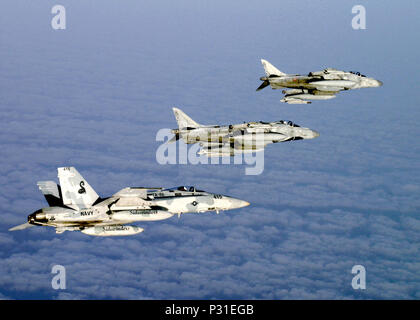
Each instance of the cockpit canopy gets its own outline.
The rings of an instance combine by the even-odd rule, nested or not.
[[[191,192],[204,192],[204,191],[196,189],[194,186],[181,186],[177,187],[171,188],[164,190],[167,191],[174,191]]]
[[[349,72],[358,76],[365,77],[367,77],[359,72],[351,71]]]
[[[293,127],[300,127],[300,126],[296,124],[291,121],[279,120],[281,121],[277,121],[278,124],[282,124],[287,125]]]

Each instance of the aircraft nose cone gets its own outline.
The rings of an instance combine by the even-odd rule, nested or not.
[[[317,131],[313,130],[309,130],[305,132],[304,133],[302,137],[304,139],[313,139],[320,136],[320,135]]]
[[[250,205],[250,203],[246,201],[238,199],[232,198],[230,200],[230,206],[232,209],[241,208],[245,207]]]
[[[383,82],[375,79],[373,78],[368,78],[366,83],[368,87],[379,87],[383,85]]]

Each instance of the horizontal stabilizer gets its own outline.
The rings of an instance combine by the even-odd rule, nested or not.
[[[179,140],[180,139],[180,135],[179,133],[175,133],[173,137],[169,140],[168,139],[167,144],[170,144],[175,142]]]
[[[23,230],[34,226],[34,225],[27,223],[22,224],[11,228],[8,230],[11,231]]]
[[[265,87],[269,86],[269,81],[265,80],[256,90],[257,91],[259,91],[265,88]]]

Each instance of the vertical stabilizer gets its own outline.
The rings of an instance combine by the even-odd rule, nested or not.
[[[57,206],[62,207],[63,203],[60,186],[58,185],[53,181],[40,181],[36,183],[43,194],[50,207]]]
[[[173,108],[173,111],[176,118],[177,124],[178,122],[179,129],[192,128],[196,128],[201,127],[201,125],[193,120],[181,110],[177,108]]]
[[[70,207],[79,209],[84,208],[88,208],[92,206],[99,197],[92,187],[87,182],[74,167],[62,167],[58,169],[58,177],[60,182],[62,194],[63,204]]]
[[[265,72],[268,78],[269,77],[272,75],[279,76],[285,76],[286,74],[282,72],[275,67],[269,62],[267,60],[261,59],[261,62],[264,68]]]

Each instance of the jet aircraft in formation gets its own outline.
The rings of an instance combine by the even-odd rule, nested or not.
[[[291,121],[282,120],[273,122],[247,122],[240,124],[222,126],[216,125],[202,125],[196,122],[178,108],[173,109],[179,128],[171,131],[176,135],[168,142],[175,142],[181,138],[187,144],[192,144],[199,143],[202,149],[197,153],[212,157],[232,156],[238,153],[247,153],[260,151],[264,149],[266,145],[273,143],[315,138],[319,136],[319,133],[308,128],[301,127]]]
[[[266,60],[262,59],[261,62],[267,75],[259,79],[264,82],[257,88],[257,91],[261,90],[270,85],[272,89],[288,88],[290,89],[281,91],[286,95],[279,101],[291,104],[310,104],[312,100],[326,100],[334,98],[340,91],[372,87],[377,87],[382,86],[382,82],[373,78],[370,78],[358,72],[349,72],[337,70],[332,68],[328,68],[322,71],[311,72],[307,75],[289,74],[283,73]]]
[[[57,169],[60,186],[53,181],[39,181],[38,185],[50,206],[38,210],[29,215],[27,223],[8,229],[12,231],[19,230],[34,226],[50,226],[55,228],[56,233],[67,231],[80,231],[86,234],[96,236],[118,236],[138,234],[144,230],[140,227],[128,224],[137,222],[162,220],[188,212],[193,213],[228,210],[248,206],[248,202],[227,196],[203,191],[191,186],[185,186],[167,189],[159,188],[127,187],[107,198],[100,197],[74,167],[62,167]],[[179,129],[173,129],[174,137],[168,142],[173,142],[181,139],[187,144],[199,143],[201,148],[198,153],[211,157],[232,156],[238,153],[247,153],[261,151],[269,144],[273,143],[315,138],[319,136],[318,132],[298,125],[290,121],[283,120],[271,122],[246,122],[239,124],[222,126],[216,125],[202,125],[196,122],[179,109],[173,108]],[[281,101],[290,104],[307,104],[314,100],[326,100],[334,98],[337,93],[344,90],[381,86],[382,82],[365,76],[357,72],[347,72],[329,68],[322,71],[311,72],[307,75],[285,74],[265,60],[261,60],[266,76],[260,78],[263,83],[258,87],[257,92],[270,85],[272,89],[288,88],[282,92],[286,95]]]
[[[12,231],[19,230],[34,226],[53,226],[58,234],[67,231],[80,231],[88,235],[97,236],[121,236],[137,234],[145,230],[139,227],[127,224],[131,223],[162,220],[170,218],[174,215],[180,215],[184,213],[200,213],[210,211],[220,211],[240,208],[250,205],[245,201],[224,195],[210,193],[191,186],[183,186],[169,189],[136,187],[127,187],[107,198],[101,198],[73,166],[58,168],[59,186],[53,181],[41,181],[37,183],[50,206],[40,209],[29,215],[27,223],[8,229]]]

